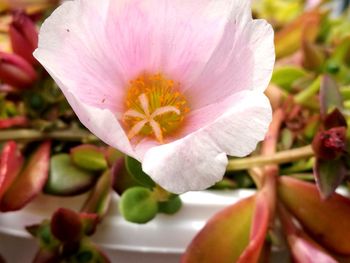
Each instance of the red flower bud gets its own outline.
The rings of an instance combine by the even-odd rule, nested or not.
[[[5,53],[0,51],[0,81],[8,84],[13,86],[21,88],[29,86],[35,81],[37,76],[36,72],[32,66],[25,60],[19,56],[12,54]]]
[[[63,208],[59,208],[53,215],[51,221],[51,230],[54,236],[63,243],[68,242],[74,242],[78,241],[81,237],[82,233],[82,224],[80,219],[79,214],[71,210]]]
[[[9,34],[13,50],[17,54],[23,58],[27,61],[32,64],[36,64],[37,63],[36,59],[32,55],[34,51],[38,45],[38,32],[36,27],[33,21],[23,12],[18,11],[13,14],[13,20],[9,28]]]
[[[337,158],[344,154],[346,149],[346,127],[336,127],[325,131],[321,131],[317,133],[313,141],[312,146],[316,156],[321,159],[328,160],[332,160]]]

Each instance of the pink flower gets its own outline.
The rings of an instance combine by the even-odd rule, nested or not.
[[[42,26],[39,38],[39,46],[34,55],[42,63],[58,84],[83,124],[106,143],[141,161],[143,170],[165,189],[176,193],[207,188],[222,178],[228,162],[227,155],[242,157],[249,154],[264,137],[271,119],[271,108],[268,100],[263,93],[269,82],[275,59],[273,41],[273,30],[265,20],[252,20],[250,1],[224,0],[81,0],[66,2],[53,13]]]

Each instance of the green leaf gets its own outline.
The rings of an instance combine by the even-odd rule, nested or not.
[[[327,75],[324,75],[321,82],[320,93],[320,104],[321,114],[324,116],[335,109],[336,108],[341,109],[339,110],[343,109],[343,101],[342,97],[340,93],[339,87],[337,83],[334,79]]]
[[[143,187],[133,187],[124,192],[120,199],[119,206],[119,210],[126,220],[135,223],[140,223],[138,224],[146,223],[153,219],[156,215],[158,211],[158,203],[152,192],[148,189]]]
[[[342,182],[347,174],[347,170],[344,162],[341,158],[334,160],[325,160],[317,159],[316,164],[314,169],[314,173],[316,180],[317,185],[320,192],[323,198],[328,198],[334,193],[336,189]]]
[[[71,155],[72,160],[74,164],[84,169],[92,171],[99,171],[107,169],[108,165],[105,157],[102,151],[97,147],[93,145],[80,145],[80,146],[73,148],[70,153]]]
[[[155,184],[151,178],[145,173],[143,172],[141,163],[129,156],[128,155],[125,159],[125,164],[126,168],[130,175],[132,175],[135,179],[138,182],[142,185],[149,188],[153,188],[155,185]]]
[[[159,208],[159,212],[171,215],[172,214],[174,214],[179,211],[182,205],[182,202],[179,196],[174,196],[176,197],[171,198],[167,201],[158,203]]]
[[[286,66],[284,67],[276,68],[273,74],[271,82],[286,90],[290,91],[292,87],[292,85],[295,81],[304,77],[308,74],[301,68],[290,66]]]
[[[281,133],[281,142],[282,150],[287,150],[292,148],[294,140],[294,136],[293,132],[289,129],[288,128],[284,128]]]
[[[27,226],[26,229],[31,235],[39,240],[40,244],[41,247],[46,249],[48,250],[52,250],[59,246],[59,241],[52,235],[51,230],[50,221],[48,220],[44,220],[41,224],[31,225],[32,226]]]
[[[106,171],[98,180],[90,194],[81,211],[84,212],[97,214],[100,218],[100,219],[107,213],[110,203],[111,199],[112,187],[112,176],[110,171]]]
[[[76,166],[71,162],[71,157],[67,154],[59,154],[51,157],[51,162],[50,173],[49,178],[45,186],[45,192],[49,194],[65,196],[76,195],[85,192],[91,188],[94,184],[96,180],[95,176],[86,170],[80,168]]]

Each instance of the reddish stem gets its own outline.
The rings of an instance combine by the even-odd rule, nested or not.
[[[279,171],[279,166],[276,164],[265,165],[262,176],[262,187],[261,191],[265,194],[269,204],[270,216],[269,223],[271,229],[274,222],[274,218],[276,207],[276,196],[277,178]],[[270,125],[269,130],[263,143],[261,153],[263,156],[267,156],[275,154],[281,125],[284,119],[284,111],[280,108],[274,111],[272,123]]]

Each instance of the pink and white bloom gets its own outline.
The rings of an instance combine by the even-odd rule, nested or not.
[[[227,155],[242,157],[253,151],[259,141],[263,139],[271,119],[270,103],[263,93],[270,80],[275,59],[272,28],[265,20],[252,20],[249,0],[78,0],[66,2],[55,11],[42,26],[39,38],[39,47],[34,54],[56,81],[81,121],[87,128],[106,143],[141,161],[143,169],[153,180],[166,189],[175,193],[204,189],[222,179],[228,162]]]

